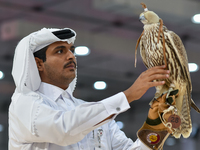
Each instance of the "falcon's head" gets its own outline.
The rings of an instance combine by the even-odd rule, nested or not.
[[[143,11],[145,12],[141,13],[139,19],[144,25],[149,24],[159,23],[159,19],[160,19],[158,15],[152,11]]]

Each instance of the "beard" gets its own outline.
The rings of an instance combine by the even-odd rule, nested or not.
[[[45,77],[44,77],[46,81],[47,82],[51,84],[62,88],[63,89],[67,89],[67,88],[71,82],[72,82],[76,75],[76,71],[74,70],[70,70],[64,67],[61,68],[60,66],[56,68],[57,67],[53,67],[46,63],[44,63],[45,73]],[[60,67],[60,71],[59,69]]]

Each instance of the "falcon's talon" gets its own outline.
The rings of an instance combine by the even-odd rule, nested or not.
[[[156,99],[157,101],[157,98],[155,97],[150,101],[149,105],[151,106]]]
[[[157,99],[161,96],[156,96],[150,101],[149,105],[151,106],[152,105],[154,101],[158,101],[159,102]]]

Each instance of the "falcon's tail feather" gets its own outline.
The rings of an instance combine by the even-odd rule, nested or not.
[[[188,97],[191,97],[186,93],[182,96],[184,97],[177,97],[176,102],[181,100],[180,99],[184,100],[182,102],[182,104],[181,109],[176,108],[178,109],[178,115],[180,116],[181,120],[181,126],[179,128],[175,129],[175,132],[173,136],[176,138],[180,138],[181,136],[181,134],[184,138],[188,138],[190,135],[192,131],[192,126],[190,112],[189,114],[190,110],[190,107],[188,102],[187,104],[188,98],[190,99],[192,99]]]
[[[181,113],[182,117],[183,117],[181,121],[182,121],[181,126],[181,134],[182,134],[184,138],[188,138],[190,135],[192,131],[192,126],[190,112],[190,107],[188,102],[187,102],[190,97],[191,100],[190,95],[187,94],[189,93],[185,93],[183,97],[183,100]]]

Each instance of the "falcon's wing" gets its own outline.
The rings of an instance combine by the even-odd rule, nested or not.
[[[168,31],[168,37],[175,51],[175,53],[178,61],[179,59],[181,66],[181,67],[183,71],[185,78],[186,82],[188,82],[188,89],[187,87],[188,92],[188,96],[190,96],[192,89],[192,87],[190,75],[189,71],[188,64],[187,54],[184,46],[179,36],[172,31]],[[196,105],[192,99],[190,97],[190,104],[196,111],[200,113],[200,110]]]
[[[186,51],[184,46],[180,38],[177,34],[172,31],[168,31],[168,35],[169,35],[168,37],[175,51],[175,52],[177,59],[178,61],[179,59],[184,75],[187,78],[184,80],[188,81],[188,82],[190,89],[190,93],[192,89],[192,88],[190,75],[188,65],[188,60]]]

